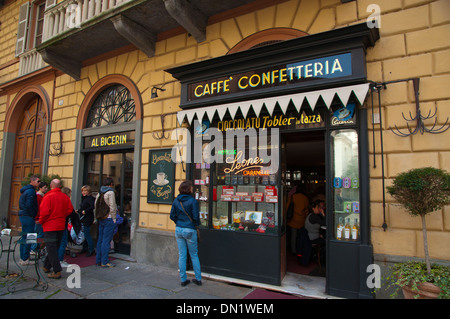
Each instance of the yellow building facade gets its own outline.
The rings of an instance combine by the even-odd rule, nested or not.
[[[1,9],[0,52],[0,94],[1,202],[11,206],[17,191],[17,176],[25,176],[31,172],[49,175],[56,174],[74,191],[73,203],[78,205],[81,194],[78,189],[89,181],[86,166],[95,156],[83,147],[82,141],[95,131],[85,126],[89,111],[100,92],[115,82],[126,87],[134,100],[135,116],[131,122],[108,130],[108,126],[95,133],[108,135],[122,130],[134,132],[134,142],[124,153],[132,172],[130,178],[129,241],[131,257],[139,261],[176,267],[177,249],[173,236],[176,225],[170,220],[171,204],[148,202],[150,151],[171,148],[178,142],[172,138],[158,138],[162,134],[172,136],[173,130],[181,126],[177,119],[182,88],[181,82],[165,70],[228,55],[231,50],[243,51],[236,48],[247,40],[267,30],[278,30],[272,40],[285,40],[302,35],[306,37],[371,21],[370,17],[377,16],[379,37],[373,46],[367,48],[365,66],[368,81],[387,84],[380,92],[381,107],[378,109],[378,95],[373,91],[373,106],[368,95],[361,107],[367,110],[368,160],[370,207],[369,218],[370,242],[376,264],[424,256],[421,223],[420,219],[412,217],[383,190],[397,174],[413,168],[431,166],[450,171],[450,129],[438,134],[420,133],[404,137],[394,134],[392,127],[407,132],[405,117],[416,112],[413,81],[407,79],[420,78],[420,108],[423,114],[436,114],[424,124],[430,128],[437,119],[436,128],[449,126],[450,108],[450,0],[378,0],[373,8],[373,1],[305,0],[243,2],[238,6],[210,16],[204,32],[205,39],[200,41],[180,27],[156,34],[153,57],[131,44],[82,60],[78,79],[43,61],[29,72],[23,71],[26,52],[39,47],[32,44],[30,38],[36,36],[34,27],[29,27],[30,36],[24,53],[17,55],[18,27],[21,6],[27,1],[6,1]],[[25,161],[17,166],[18,132],[28,131],[20,127],[23,116],[36,96],[40,102],[37,113],[42,113],[42,141],[31,145],[42,147],[38,165]],[[426,216],[430,257],[443,263],[450,261],[450,206]],[[175,167],[173,188],[177,196],[179,184],[188,177],[183,165],[178,163]],[[10,227],[21,226],[5,209],[2,214]],[[155,87],[164,89],[157,92],[158,97],[151,97]],[[57,156],[51,156],[62,146],[62,152]],[[290,32],[295,35],[281,37]]]

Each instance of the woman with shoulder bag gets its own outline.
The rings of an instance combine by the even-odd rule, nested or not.
[[[187,251],[191,258],[195,275],[194,283],[198,285],[202,285],[201,278],[201,272],[200,263],[198,255],[198,247],[197,228],[200,222],[199,215],[199,205],[192,195],[193,191],[192,183],[189,181],[183,181],[179,187],[179,191],[180,193],[173,202],[170,214],[170,219],[175,222],[176,226],[175,235],[179,251],[179,267],[181,283],[181,286],[185,286],[191,281],[187,279],[186,272]]]
[[[95,254],[95,251],[92,238],[90,232],[91,226],[94,222],[94,217],[95,199],[92,195],[92,188],[88,185],[84,185],[81,189],[82,195],[82,199],[78,213],[80,216],[80,220],[84,227],[85,239],[86,239],[83,244],[83,250],[87,250],[86,256],[89,257]]]

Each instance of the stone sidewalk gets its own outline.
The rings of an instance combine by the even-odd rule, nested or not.
[[[301,279],[296,276],[283,280],[283,287],[267,285],[238,280],[229,283],[229,278],[223,278],[214,275],[202,274],[202,286],[198,286],[191,282],[188,286],[181,287],[178,270],[140,263],[130,260],[129,256],[115,254],[114,268],[102,268],[95,265],[78,268],[80,274],[79,278],[80,288],[71,288],[74,282],[75,271],[63,268],[62,279],[48,279],[46,274],[42,273],[42,261],[39,266],[44,280],[48,282],[48,287],[47,291],[28,289],[35,287],[37,277],[34,265],[20,266],[24,270],[23,277],[18,280],[8,289],[17,277],[5,278],[7,253],[3,252],[0,261],[0,299],[242,299],[257,289],[282,292],[294,296],[325,299],[331,298],[322,292],[324,288],[324,279],[305,276]],[[20,268],[15,263],[11,254],[9,265],[9,273],[20,274]],[[16,261],[19,261],[19,247],[17,247],[15,254]],[[189,274],[188,278],[192,279],[193,275]]]

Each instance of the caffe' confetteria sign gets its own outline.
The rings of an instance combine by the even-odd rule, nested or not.
[[[351,56],[350,52],[342,54],[302,61],[275,66],[270,68],[246,72],[195,83],[188,85],[188,100],[191,101],[209,97],[218,96],[265,88],[291,84],[315,80],[348,76],[352,74]]]

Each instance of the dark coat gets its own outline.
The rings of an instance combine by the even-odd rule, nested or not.
[[[173,203],[170,214],[170,219],[175,222],[176,226],[178,227],[195,229],[199,224],[200,222],[199,215],[199,206],[197,201],[191,195],[183,194],[179,194]],[[192,223],[189,218],[184,211],[184,210],[187,212],[193,221]],[[180,201],[185,209],[183,209],[180,203]]]
[[[21,216],[28,216],[34,218],[36,217],[38,211],[38,207],[36,191],[34,186],[30,184],[28,184],[20,189],[21,195],[19,201],[19,211],[18,215]]]
[[[80,217],[81,222],[83,225],[88,227],[91,226],[94,221],[94,217],[95,199],[93,196],[89,195],[87,196],[82,196],[82,200],[80,206],[80,208],[78,212]],[[82,214],[82,211],[85,211],[85,215]]]

